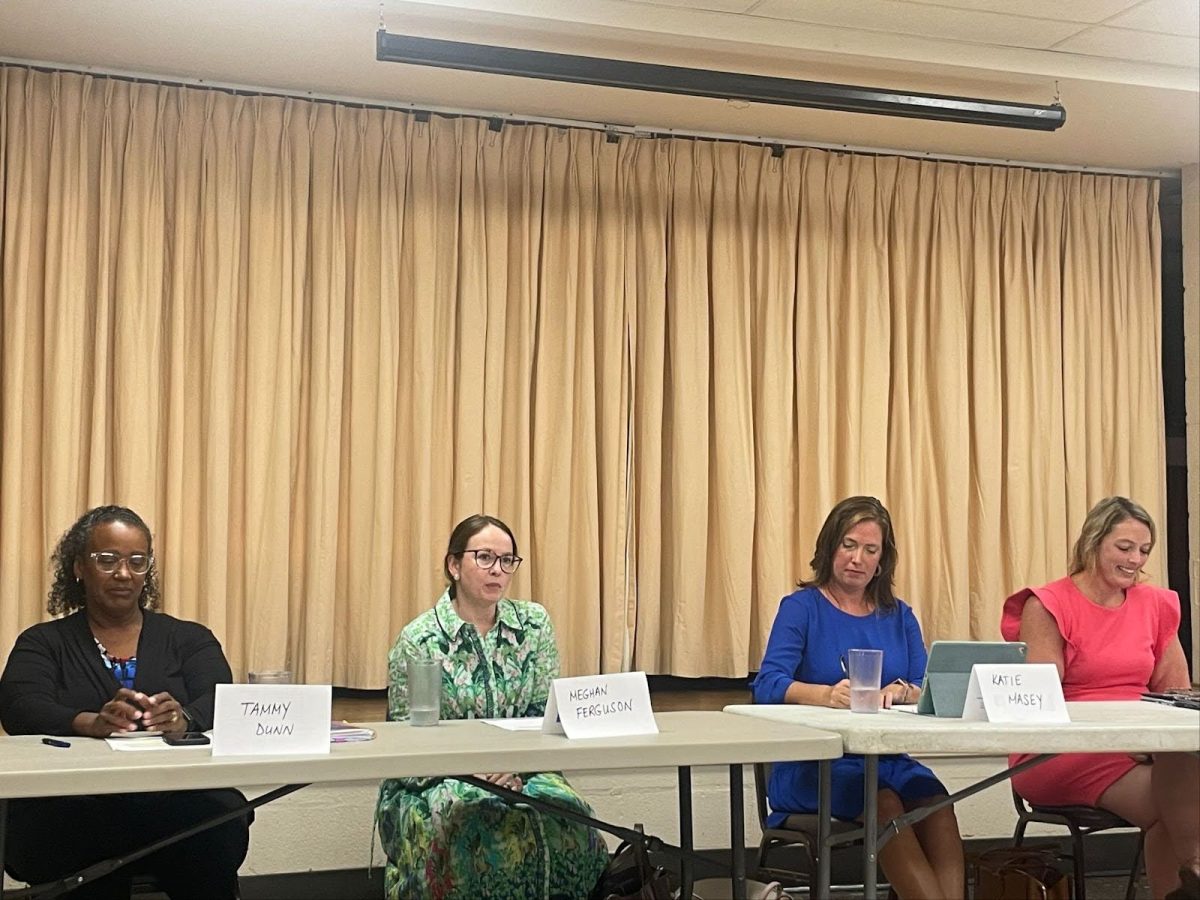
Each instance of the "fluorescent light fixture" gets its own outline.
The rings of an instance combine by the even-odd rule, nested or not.
[[[1054,131],[1064,125],[1066,114],[1061,104],[1039,105],[800,80],[599,58],[392,34],[380,29],[377,33],[377,60],[575,83],[732,100],[1046,131]]]

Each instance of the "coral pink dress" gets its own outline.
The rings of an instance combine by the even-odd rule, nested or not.
[[[1147,689],[1154,670],[1180,625],[1180,604],[1176,592],[1141,583],[1126,591],[1126,600],[1119,608],[1104,608],[1088,600],[1068,577],[1038,588],[1026,588],[1009,597],[1004,604],[1001,628],[1005,640],[1019,640],[1021,613],[1028,597],[1037,596],[1057,624],[1064,641],[1063,693],[1066,701],[1137,700]],[[1138,764],[1127,754],[1061,754],[1011,779],[1018,793],[1031,803],[1042,806],[1095,805],[1105,790]],[[1014,765],[1030,756],[1012,756],[1009,765]]]

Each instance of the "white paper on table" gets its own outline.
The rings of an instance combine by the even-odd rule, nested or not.
[[[537,718],[494,718],[480,720],[485,723],[491,725],[510,731],[540,731],[542,726],[543,719],[539,717]]]
[[[889,708],[895,711],[911,714],[918,714],[918,704],[914,703],[912,704],[894,704]]]
[[[144,736],[146,737],[115,739],[105,739],[110,748],[120,751],[150,751],[175,749],[170,745],[166,744],[159,736]]]

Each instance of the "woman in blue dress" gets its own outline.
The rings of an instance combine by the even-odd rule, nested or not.
[[[893,578],[898,556],[889,512],[876,498],[859,496],[843,500],[830,512],[818,536],[812,564],[813,579],[800,582],[799,589],[782,600],[772,628],[761,669],[753,685],[755,703],[790,703],[848,709],[851,689],[841,663],[850,647],[883,650],[882,704],[916,702],[927,656],[919,625],[909,605],[893,596]],[[953,807],[947,806],[892,837],[879,853],[880,865],[899,898],[960,898],[964,896],[963,848]],[[946,789],[929,769],[904,754],[880,757],[878,771],[878,816],[881,823],[947,795]],[[791,814],[817,811],[818,763],[788,762],[774,765],[768,791],[773,826]],[[832,812],[837,819],[862,822],[864,758],[848,754],[832,763]]]

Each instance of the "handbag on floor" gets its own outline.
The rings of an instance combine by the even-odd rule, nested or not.
[[[591,897],[601,900],[672,900],[675,892],[669,874],[664,868],[652,866],[644,841],[625,841],[617,848]],[[641,832],[641,826],[636,826],[637,830]]]
[[[974,897],[978,900],[1069,900],[1072,896],[1072,878],[1060,870],[1056,854],[1051,850],[1023,847],[993,849],[980,854],[974,861]]]

